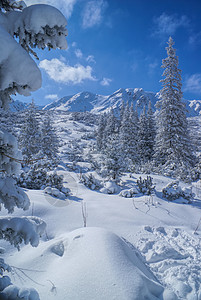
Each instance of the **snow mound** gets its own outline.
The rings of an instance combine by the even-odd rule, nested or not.
[[[46,187],[44,190],[45,193],[53,196],[62,200],[65,200],[66,198],[66,197],[68,190],[67,188],[63,188],[63,192],[60,191],[56,188]]]
[[[124,299],[128,300],[163,299],[171,299],[163,295],[170,295],[170,291],[164,291],[163,287],[156,279],[152,273],[145,265],[138,252],[133,246],[131,247],[123,240],[113,233],[101,228],[92,227],[79,229],[63,235],[58,238],[40,244],[38,248],[33,253],[32,259],[30,253],[24,254],[22,263],[27,264],[26,259],[38,269],[45,267],[45,272],[36,274],[38,282],[46,285],[46,287],[41,287],[39,292],[41,300],[50,299],[55,299],[55,295],[47,292],[47,280],[51,281],[54,285],[57,295],[57,299],[71,299],[78,300],[83,299],[100,300],[111,299],[120,300]],[[24,247],[23,251],[27,251]]]
[[[104,183],[104,187],[100,189],[100,192],[107,194],[114,194],[118,192],[119,188],[115,182],[116,181],[107,181]]]

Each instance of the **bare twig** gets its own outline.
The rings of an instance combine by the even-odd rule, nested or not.
[[[198,231],[201,221],[201,216],[200,218],[194,232],[194,234],[197,234],[197,229]]]
[[[132,199],[132,200],[134,208],[137,209],[138,209],[135,204],[135,198]]]
[[[57,290],[55,285],[54,284],[51,280],[46,280],[49,281],[52,285],[51,290],[50,290],[52,293],[57,294]]]
[[[17,271],[21,272],[24,276],[36,284],[41,286],[45,286],[39,283],[33,279],[28,275],[24,272],[26,271],[39,272],[43,272],[45,271],[32,270],[24,269],[17,267],[11,266],[12,269],[18,277],[22,280],[23,279],[24,281],[23,277],[18,274]]]
[[[82,201],[81,200],[82,210],[82,214],[84,225],[84,227],[87,227],[87,213],[86,202]]]

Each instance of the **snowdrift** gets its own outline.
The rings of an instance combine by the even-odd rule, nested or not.
[[[30,256],[30,249],[24,248],[21,257],[22,261],[17,260],[21,267],[24,263],[27,267],[29,263],[36,269],[40,269],[47,268],[41,273],[37,273],[33,279],[45,286],[38,288],[41,300],[50,299],[55,299],[55,294],[57,299],[69,299],[78,300],[82,299],[93,300],[110,299],[121,300],[166,299],[170,299],[169,296],[164,298],[164,289],[156,279],[149,269],[145,266],[139,253],[134,247],[131,248],[126,242],[116,235],[104,229],[92,227],[86,228],[78,229],[47,242],[43,242],[39,247],[32,252],[33,256]],[[49,285],[49,293],[47,293],[47,285]]]

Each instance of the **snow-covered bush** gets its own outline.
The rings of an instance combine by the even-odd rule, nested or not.
[[[139,190],[139,192],[143,194],[150,195],[152,194],[155,188],[155,186],[153,184],[153,178],[151,176],[147,176],[147,178],[142,179],[140,176],[138,180],[137,181],[137,186]]]
[[[91,189],[92,190],[97,190],[101,188],[101,184],[100,184],[99,180],[97,180],[91,173],[88,175],[82,174],[80,181],[82,183],[87,187]]]
[[[119,195],[119,196],[127,198],[131,198],[135,196],[135,195],[139,193],[140,192],[136,189],[138,188],[132,187],[134,188],[122,190]]]
[[[48,173],[49,170],[47,164],[46,166],[46,162],[40,161],[30,166],[27,170],[22,172],[19,177],[18,180],[18,185],[25,188],[38,190],[41,189],[46,186],[49,186],[57,188],[58,188],[60,191],[63,186],[63,177],[62,175],[58,175],[55,171],[50,173]]]
[[[62,190],[63,186],[63,177],[62,175],[58,175],[55,170],[53,173],[47,175],[46,182],[46,186],[50,186],[56,188],[60,190]]]
[[[181,197],[189,201],[193,199],[195,195],[194,194],[191,187],[182,189],[180,185],[179,187],[179,182],[178,180],[176,181],[170,182],[166,187],[162,189],[162,191],[163,197],[170,201],[172,201],[180,198]]]
[[[62,200],[65,200],[66,198],[69,194],[69,189],[63,187],[61,190],[61,191],[56,188],[48,187],[47,186],[44,190],[45,193],[53,196]]]
[[[117,186],[116,182],[111,180],[112,181],[108,181],[104,182],[104,187],[100,189],[100,192],[108,194],[114,194],[118,192],[119,191],[119,187]]]

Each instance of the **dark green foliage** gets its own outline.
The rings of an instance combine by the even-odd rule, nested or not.
[[[151,176],[147,176],[147,178],[142,179],[140,176],[138,180],[137,181],[137,185],[140,192],[140,193],[148,195],[151,195],[153,192],[155,188],[155,186],[153,184],[153,178]]]

